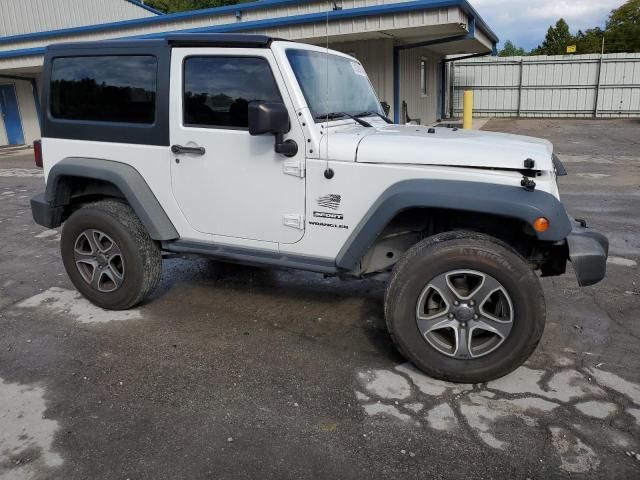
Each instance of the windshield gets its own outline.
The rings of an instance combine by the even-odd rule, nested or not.
[[[292,68],[314,118],[321,121],[323,116],[339,113],[358,114],[364,112],[372,112],[383,113],[379,101],[361,64],[348,58],[316,51],[289,49],[287,55]]]

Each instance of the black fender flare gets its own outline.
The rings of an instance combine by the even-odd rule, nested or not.
[[[149,186],[139,172],[133,167],[127,164],[111,160],[80,157],[67,157],[54,165],[48,173],[45,194],[45,200],[53,208],[68,204],[70,200],[68,193],[61,185],[66,177],[78,177],[103,181],[111,184],[117,188],[131,206],[147,230],[153,240],[171,240],[179,238],[179,234]]]
[[[336,263],[339,268],[349,270],[356,268],[358,263],[383,229],[397,214],[410,208],[438,208],[492,214],[517,219],[531,225],[536,218],[545,216],[549,221],[549,228],[543,233],[536,232],[537,238],[542,241],[556,242],[564,240],[571,231],[572,226],[562,203],[551,194],[538,190],[528,191],[521,187],[477,182],[427,179],[411,179],[395,183],[384,192],[371,207],[353,231],[336,257]]]

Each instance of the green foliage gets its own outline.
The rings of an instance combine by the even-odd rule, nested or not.
[[[511,40],[507,40],[504,45],[502,49],[499,51],[498,55],[502,57],[515,56],[522,56],[527,55],[526,51],[522,48],[515,45]]]
[[[237,0],[146,0],[146,5],[166,13],[170,13],[216,7],[241,3]]]
[[[550,26],[542,44],[532,51],[532,55],[558,55],[565,54],[567,45],[577,45],[577,54],[601,53],[602,49],[602,43],[604,35],[604,53],[623,52],[640,52],[640,0],[628,0],[623,5],[616,9],[612,10],[607,21],[605,31],[598,27],[576,32],[576,36],[570,33],[569,27],[564,19],[560,19],[554,26]]]
[[[571,34],[567,22],[561,18],[556,22],[555,26],[550,26],[542,44],[532,51],[532,54],[541,55],[558,55],[565,54],[567,45],[570,45],[574,43],[574,38]]]
[[[617,9],[612,10],[606,25],[605,36],[605,51],[618,52],[622,51],[629,52],[640,52],[640,0],[629,0]]]
[[[595,26],[595,28],[584,31],[586,32],[578,31],[574,38],[574,43],[577,47],[577,53],[581,54],[592,53],[600,53],[601,51],[604,32],[601,28]]]

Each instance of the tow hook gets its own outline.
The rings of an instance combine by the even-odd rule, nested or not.
[[[531,192],[535,190],[536,184],[533,180],[525,176],[524,175],[521,181],[521,185],[525,190]]]
[[[588,228],[586,220],[582,218],[574,218],[575,221],[579,223],[582,228]]]

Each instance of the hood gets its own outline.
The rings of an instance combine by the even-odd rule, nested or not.
[[[455,129],[440,127],[434,128],[435,133],[428,133],[429,128],[425,126],[401,125],[388,125],[369,128],[354,125],[332,131],[329,136],[329,158],[337,160],[348,160],[366,163],[439,165],[443,166],[476,167],[519,170],[524,168],[524,161],[529,158],[535,161],[534,170],[553,170],[552,158],[553,146],[548,140],[518,135],[472,130]]]

